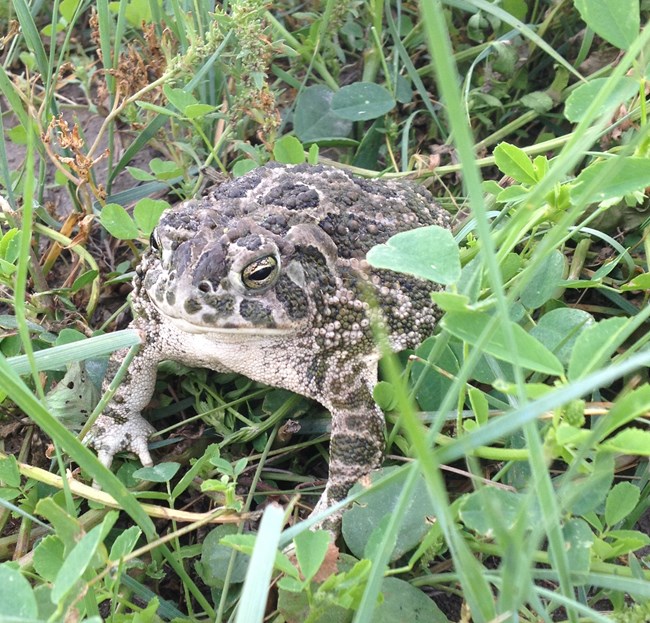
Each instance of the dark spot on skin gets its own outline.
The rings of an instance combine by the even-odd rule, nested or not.
[[[75,382],[71,381],[67,384],[67,388],[71,390],[74,388],[74,383]]]
[[[288,316],[292,319],[301,319],[307,316],[309,309],[309,303],[307,295],[303,289],[292,281],[287,275],[282,275],[278,280],[275,286],[275,292],[278,300],[286,311]]]
[[[202,304],[193,298],[190,298],[185,301],[184,306],[185,313],[192,314],[196,313],[202,309]]]
[[[270,189],[261,202],[267,205],[275,205],[284,207],[290,210],[300,210],[317,207],[320,201],[318,192],[312,188],[303,184],[286,181]]]
[[[209,307],[211,312],[215,315],[215,319],[230,316],[233,312],[235,308],[235,299],[229,295],[223,295],[219,296],[214,294],[210,294],[204,298],[205,306]]]
[[[162,302],[164,301],[165,293],[165,287],[163,282],[159,281],[156,285],[156,287],[154,291],[154,296],[157,301]]]
[[[260,236],[256,234],[250,234],[237,240],[237,245],[241,247],[245,248],[251,251],[258,249],[262,245],[262,240]]]
[[[167,303],[171,306],[175,305],[176,299],[175,294],[173,290],[168,290],[166,293],[166,299]]]
[[[281,235],[287,232],[288,228],[287,220],[284,215],[278,214],[271,214],[264,219],[261,223],[261,226],[265,229],[277,235]]]
[[[203,314],[201,318],[202,323],[205,325],[215,325],[217,321],[216,315],[212,314]]]
[[[242,317],[255,325],[260,325],[266,327],[274,327],[275,323],[273,319],[272,314],[269,308],[259,301],[247,299],[244,299],[240,305],[240,313]]]
[[[264,177],[267,177],[263,173],[268,173],[263,167],[254,171],[237,179],[220,185],[214,195],[218,200],[224,197],[234,199],[244,197],[251,190],[258,186]]]

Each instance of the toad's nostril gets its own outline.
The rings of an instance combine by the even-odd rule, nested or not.
[[[211,285],[208,281],[203,281],[198,284],[198,290],[204,293],[208,293],[212,290]]]

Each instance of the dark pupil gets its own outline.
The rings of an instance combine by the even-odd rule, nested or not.
[[[256,269],[249,275],[249,279],[258,281],[262,281],[268,277],[273,271],[273,266],[265,266],[260,268]]]
[[[150,245],[154,250],[158,250],[159,249],[159,245],[157,237],[155,231],[151,233],[150,238]]]

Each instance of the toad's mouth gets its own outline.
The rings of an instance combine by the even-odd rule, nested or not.
[[[166,315],[169,321],[180,331],[184,333],[197,334],[208,336],[227,337],[231,337],[246,336],[251,338],[263,336],[281,336],[295,333],[295,327],[277,327],[252,326],[248,324],[238,324],[230,320],[221,325],[217,324],[205,324],[199,321],[195,323],[182,318]]]

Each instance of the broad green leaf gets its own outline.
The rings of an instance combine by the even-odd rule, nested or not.
[[[306,583],[298,580],[292,577],[284,576],[279,580],[278,584],[278,588],[282,591],[287,591],[293,593],[300,593],[305,590]]]
[[[27,579],[17,570],[6,564],[0,564],[0,603],[2,606],[2,615],[19,620],[36,620],[38,615],[38,609],[36,600],[31,586]]]
[[[233,535],[237,533],[237,527],[231,524],[225,524],[212,529],[204,539],[200,561],[196,568],[203,581],[209,586],[218,587],[222,586],[227,574],[233,552],[232,548],[221,544],[221,539],[227,535]],[[250,559],[248,555],[237,551],[229,580],[234,583],[239,583],[243,582]]]
[[[605,520],[609,526],[614,526],[630,514],[636,506],[640,498],[640,488],[629,482],[620,482],[612,488],[606,498],[605,513]]]
[[[519,522],[522,509],[526,507],[527,503],[524,495],[494,487],[485,487],[463,497],[458,510],[460,518],[467,528],[481,535],[493,538],[496,531],[510,530]],[[534,521],[535,513],[529,508],[526,519],[528,524]],[[495,528],[495,521],[498,521],[498,528]]]
[[[139,228],[145,235],[149,236],[157,225],[163,212],[170,207],[166,201],[162,200],[156,200],[149,198],[143,198],[136,203],[133,214],[135,222]]]
[[[539,320],[537,325],[531,329],[530,333],[552,352],[553,352],[564,365],[568,364],[575,342],[582,331],[595,323],[593,316],[583,310],[572,308],[557,308],[543,315]]]
[[[650,290],[650,272],[646,272],[636,276],[628,282],[619,288],[624,291],[645,290]]]
[[[642,532],[634,530],[611,530],[606,534],[611,541],[608,556],[610,558],[621,556],[637,550],[643,547],[647,547],[650,543],[650,537],[646,534]]]
[[[608,161],[595,162],[584,169],[576,179],[577,185],[572,188],[572,198],[581,196],[583,186],[592,185],[592,189],[587,198],[588,202],[593,203],[620,197],[632,193],[645,190],[650,184],[650,158],[614,156],[616,158],[624,161],[614,176],[607,174],[606,167],[610,166]]]
[[[416,397],[420,408],[426,411],[436,411],[440,406],[446,394],[452,385],[454,376],[459,370],[458,360],[451,348],[445,346],[444,350],[433,362],[435,368],[418,361],[413,362],[411,370],[411,383],[418,387]],[[438,338],[433,337],[426,340],[417,348],[415,353],[418,358],[427,360]],[[441,374],[435,367],[446,371],[448,375]]]
[[[397,397],[394,386],[393,384],[386,381],[379,381],[373,389],[373,398],[380,408],[385,411],[390,411],[395,409],[397,405]]]
[[[302,144],[295,136],[285,135],[276,141],[273,150],[273,157],[279,162],[286,164],[300,164],[305,162],[306,158],[304,148]]]
[[[581,516],[594,510],[604,501],[611,487],[614,476],[615,462],[613,454],[606,452],[598,452],[592,465],[591,473],[578,475],[569,482],[563,483],[558,493],[559,500],[563,508],[575,515]]]
[[[603,88],[608,79],[606,78],[596,78],[585,84],[578,86],[568,97],[565,104],[564,115],[570,122],[577,123],[581,120],[594,99]],[[619,81],[617,89],[607,98],[598,111],[598,116],[614,110],[618,106],[638,93],[639,86],[637,81],[632,78],[624,77]]]
[[[525,21],[528,10],[528,6],[525,0],[504,0],[501,4],[502,8],[513,16],[521,21]]]
[[[20,252],[20,230],[16,228],[8,230],[0,239],[0,257],[1,257],[8,262],[12,263],[17,260]]]
[[[183,168],[179,166],[176,162],[163,160],[159,158],[153,158],[149,163],[149,168],[155,175],[155,179],[162,180],[170,180],[183,175]]]
[[[56,579],[58,572],[62,565],[64,560],[64,552],[65,548],[63,543],[57,535],[50,534],[40,541],[34,550],[33,555],[34,568],[40,576],[48,582],[52,582]]]
[[[102,540],[104,526],[101,524],[89,531],[74,547],[63,562],[57,574],[52,587],[51,599],[54,604],[60,603],[81,578],[101,544]]]
[[[544,258],[535,271],[529,278],[528,282],[522,292],[520,300],[524,307],[530,310],[538,309],[551,298],[557,290],[565,272],[566,260],[564,255],[558,250],[554,250]]]
[[[351,121],[358,121],[375,119],[385,114],[395,107],[396,103],[389,91],[384,87],[374,83],[366,82],[357,82],[343,87],[332,96],[332,110],[338,117]]]
[[[518,147],[507,143],[500,143],[494,150],[493,154],[498,167],[504,174],[509,176],[519,183],[531,185],[537,183],[536,173],[532,162],[525,152]]]
[[[519,184],[515,184],[504,189],[497,195],[496,201],[500,203],[512,203],[521,202],[527,199],[530,193],[530,189]]]
[[[248,173],[258,167],[258,164],[252,159],[245,158],[237,161],[234,165],[231,171],[234,178],[240,177]]]
[[[575,426],[565,422],[561,422],[557,427],[555,437],[555,442],[561,446],[578,446],[589,439],[591,435],[591,431],[590,430]]]
[[[650,431],[631,427],[627,428],[601,444],[601,448],[604,450],[625,454],[643,456],[650,456]]]
[[[222,544],[248,556],[253,553],[257,540],[258,534],[233,534],[224,537],[220,540]],[[276,569],[291,577],[298,578],[300,574],[297,569],[292,563],[286,554],[278,550],[275,553],[275,559],[274,564]]]
[[[381,585],[381,592],[383,596],[383,602],[376,607],[372,619],[373,623],[448,623],[448,619],[436,604],[434,600],[420,589],[401,579],[393,577],[389,577],[384,579]]]
[[[122,206],[118,204],[108,203],[101,209],[99,220],[104,227],[113,237],[123,240],[131,240],[137,238],[139,233],[134,221]]]
[[[372,266],[409,274],[445,285],[453,283],[459,279],[461,270],[458,247],[452,235],[448,230],[438,226],[433,225],[399,233],[391,237],[386,243],[375,246],[367,253],[367,260]]]
[[[513,351],[502,321],[493,329],[483,347],[486,353],[509,363],[518,363],[525,368],[548,374],[559,376],[563,373],[563,367],[559,360],[544,346],[540,342],[518,325],[509,321],[516,352]],[[446,314],[442,321],[443,327],[456,337],[472,345],[478,342],[491,319],[487,313],[481,312],[458,312],[454,311]]]
[[[575,518],[566,522],[562,529],[564,540],[567,559],[570,569],[573,574],[585,574],[589,571],[590,565],[590,551],[595,538],[593,533],[588,524],[583,519]]]
[[[443,310],[447,312],[454,311],[469,311],[469,299],[466,295],[443,291],[433,292],[431,294],[432,300]],[[462,271],[461,273],[461,284],[462,282]]]
[[[77,518],[69,514],[60,506],[56,503],[52,497],[47,497],[38,501],[35,510],[36,514],[43,516],[54,528],[57,535],[63,542],[67,550],[71,549],[80,539],[83,532],[82,526]]]
[[[518,273],[523,264],[523,260],[519,254],[515,253],[508,253],[503,259],[500,264],[501,273],[503,282],[506,283]]]
[[[297,535],[294,539],[297,560],[299,564],[301,573],[305,581],[311,581],[321,567],[327,553],[330,541],[330,533],[324,530],[312,531],[306,530]]]
[[[614,404],[607,415],[598,426],[599,439],[604,439],[617,429],[625,425],[650,411],[650,387],[647,383],[617,398]]]
[[[583,377],[601,366],[615,351],[622,342],[628,322],[625,318],[608,318],[586,328],[579,334],[570,357],[568,369],[568,377],[572,380]]]
[[[148,172],[136,167],[127,166],[126,169],[134,179],[145,182],[150,181],[156,180],[155,176]]]
[[[143,467],[133,472],[132,476],[140,480],[145,480],[151,482],[165,483],[170,481],[176,474],[181,464],[174,462],[163,462],[150,467]]]
[[[7,138],[15,145],[27,145],[27,135],[25,127],[21,124],[19,124],[6,131]]]
[[[77,8],[81,2],[81,0],[62,0],[59,6],[59,11],[61,15],[66,21],[68,23],[70,22]]]
[[[21,479],[16,459],[14,455],[10,454],[0,458],[0,480],[6,487],[15,487],[19,486]]]
[[[553,108],[555,104],[552,98],[544,91],[536,91],[524,95],[520,100],[521,104],[530,109],[541,114],[547,112]]]
[[[79,432],[97,404],[100,397],[99,389],[88,376],[84,361],[72,361],[63,379],[46,395],[46,404],[51,414],[58,419],[70,430]]]
[[[143,532],[136,526],[130,526],[118,535],[112,545],[109,556],[110,560],[116,561],[132,552]]]
[[[639,0],[574,0],[575,5],[586,24],[597,34],[616,47],[627,50],[639,33],[640,23]]]
[[[143,22],[150,23],[152,19],[152,16],[150,0],[132,0],[126,4],[125,16],[130,25],[137,29],[141,28]],[[109,3],[109,7],[112,12],[117,13],[120,9],[121,2],[114,1]],[[160,5],[160,0],[158,0],[158,4]]]
[[[297,136],[303,143],[348,136],[352,128],[352,123],[335,115],[330,107],[335,92],[322,85],[314,85],[305,88],[297,98],[294,116],[294,130]]]
[[[215,107],[208,104],[196,103],[198,104],[191,104],[185,107],[184,113],[188,119],[195,119],[203,117],[215,111]]]
[[[182,88],[175,88],[165,84],[163,91],[168,100],[176,109],[185,114],[185,109],[189,106],[199,104],[198,100],[188,91]]]
[[[484,392],[483,392],[477,388],[470,386],[468,389],[468,397],[470,401],[470,405],[474,414],[476,422],[480,425],[487,423],[489,415],[489,404]]]
[[[406,471],[389,483],[373,489],[357,503],[353,503],[343,514],[342,527],[342,534],[349,549],[357,558],[362,558],[370,540],[376,538],[375,529],[382,530],[383,524],[391,515],[403,488]],[[394,561],[416,546],[429,529],[428,518],[434,514],[423,477],[419,475],[409,505],[401,524],[390,560]],[[389,467],[372,472],[369,477],[371,483],[398,468]],[[355,484],[350,493],[357,493],[364,488],[368,489],[368,482]]]

